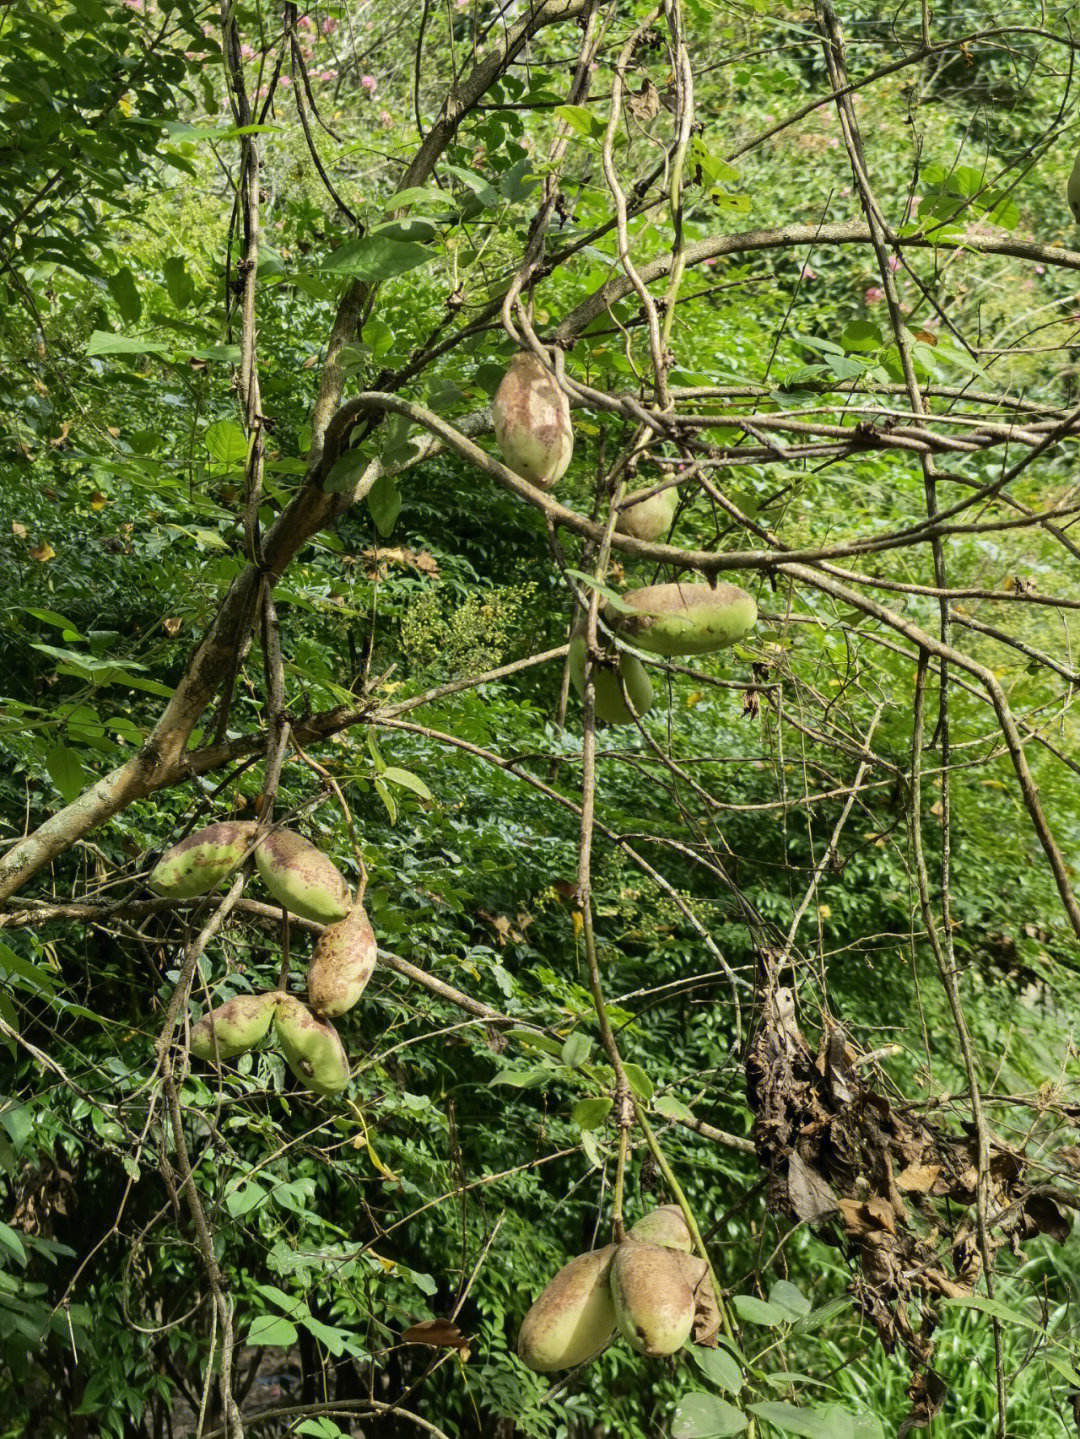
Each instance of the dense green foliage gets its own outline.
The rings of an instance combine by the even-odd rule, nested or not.
[[[421,429],[392,417],[345,453],[348,484],[377,456],[386,468],[366,497],[308,540],[275,587],[288,715],[304,751],[288,750],[275,808],[360,882],[381,949],[498,1013],[485,1019],[385,962],[339,1029],[354,1066],[347,1100],[304,1098],[273,1046],[217,1070],[158,1043],[186,952],[221,896],[174,908],[154,903],[145,879],[161,850],[212,818],[255,816],[264,789],[269,657],[258,627],[225,703],[201,713],[186,750],[228,745],[215,763],[128,801],[21,884],[0,913],[0,1384],[0,1435],[148,1436],[224,1432],[213,1376],[222,1339],[168,1124],[163,1059],[176,1064],[187,1145],[234,1318],[234,1388],[255,1434],[421,1433],[394,1403],[448,1435],[645,1436],[890,1434],[911,1409],[909,1355],[886,1352],[850,1289],[860,1264],[837,1230],[793,1221],[750,1147],[746,1060],[762,1024],[768,961],[782,955],[810,1048],[836,1023],[889,1103],[961,1137],[972,1123],[965,1061],[920,911],[913,830],[921,833],[940,918],[942,767],[937,660],[927,674],[922,814],[911,813],[917,643],[864,609],[764,564],[725,574],[756,594],[762,620],[732,651],[650,671],[658,700],[643,725],[598,730],[591,905],[607,1012],[634,1091],[704,1233],[733,1314],[733,1343],[659,1362],[617,1345],[555,1393],[513,1355],[529,1300],[570,1256],[609,1241],[620,1119],[594,1002],[578,893],[583,715],[556,656],[598,564],[598,548],[448,449],[408,467]],[[235,9],[256,130],[230,113],[217,10],[161,0],[19,0],[0,8],[5,134],[0,146],[0,634],[0,836],[5,852],[140,750],[232,583],[247,570],[244,515],[250,445],[241,394],[241,145],[263,154],[256,332],[266,465],[257,521],[266,535],[308,481],[314,407],[341,294],[357,279],[371,286],[362,326],[339,356],[349,395],[389,390],[456,424],[488,403],[514,349],[495,306],[521,263],[560,120],[570,137],[530,320],[542,337],[605,282],[619,261],[601,142],[617,55],[648,7],[613,5],[589,103],[564,105],[582,33],[575,21],[545,27],[469,113],[421,187],[390,199],[451,85],[521,17],[489,5]],[[936,218],[937,247],[914,241],[892,265],[917,373],[948,436],[991,435],[938,455],[942,510],[1000,478],[1076,399],[1075,252],[1042,253],[1072,239],[1063,190],[1075,147],[1065,8],[961,5],[929,22],[938,53],[883,74],[855,96],[871,178],[886,221],[906,238]],[[680,406],[709,416],[706,462],[684,487],[672,544],[701,552],[838,547],[926,522],[926,490],[916,448],[876,442],[820,456],[719,420],[747,412],[839,426],[910,424],[903,369],[872,246],[834,239],[735,249],[687,268],[672,329],[670,385],[732,390]],[[950,668],[951,930],[966,1019],[992,1132],[1065,1197],[1075,1160],[1077,944],[984,687]],[[686,161],[684,239],[862,219],[812,12],[685,3],[697,117]],[[1069,541],[1076,437],[1066,433],[959,519],[946,547],[952,643],[995,675],[1018,718],[1041,804],[1066,861],[1076,851],[1075,560]],[[1069,1435],[1077,1243],[1047,1226],[998,1251],[995,1285],[1011,1434]],[[911,1323],[938,1321],[933,1365],[951,1391],[933,1432],[982,1439],[996,1422],[993,1314],[923,1293]],[[600,312],[565,356],[568,375],[596,390],[654,401],[649,335],[633,292]],[[251,909],[237,912],[199,958],[184,1015],[278,983],[283,927]],[[665,10],[634,59],[614,156],[627,194],[673,143]],[[929,543],[830,558],[842,582],[934,636],[941,621]],[[580,406],[562,506],[605,520],[617,462],[641,437],[629,412]],[[921,11],[842,13],[857,80],[919,48]],[[630,1133],[627,1218],[670,1197],[640,1125]],[[659,188],[626,228],[637,267],[672,248],[672,216]],[[602,582],[614,589],[673,575],[616,549]],[[690,461],[682,437],[651,440],[637,483]],[[451,1317],[468,1349],[402,1343],[410,1324]],[[917,1218],[945,1251],[972,1215],[927,1203]],[[340,206],[321,184],[296,107],[296,91]],[[316,721],[341,705],[357,720],[319,737]],[[291,925],[294,988],[312,938]],[[1012,523],[1059,502],[1055,526]],[[814,97],[822,107],[769,134]]]

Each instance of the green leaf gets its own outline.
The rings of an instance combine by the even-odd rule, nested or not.
[[[736,1312],[744,1322],[771,1327],[791,1322],[791,1316],[782,1308],[751,1295],[735,1295],[731,1301]]]
[[[751,1413],[767,1421],[782,1432],[802,1436],[806,1439],[854,1439],[854,1428],[851,1415],[832,1405],[826,1410],[810,1409],[778,1401],[762,1401],[747,1406]]]
[[[725,1392],[738,1393],[743,1385],[743,1373],[738,1363],[728,1350],[722,1347],[706,1348],[694,1345],[690,1347],[689,1353],[694,1362],[704,1375]]]
[[[877,325],[865,320],[855,320],[848,325],[841,335],[841,343],[845,351],[863,352],[880,350],[884,342],[881,331]]]
[[[332,1356],[339,1357],[344,1351],[350,1336],[348,1330],[328,1325],[309,1315],[300,1320],[302,1327],[318,1339]]]
[[[505,1085],[521,1089],[541,1087],[549,1082],[553,1072],[545,1066],[537,1065],[524,1070],[507,1069],[499,1072],[490,1081],[490,1085]]]
[[[853,1300],[845,1296],[840,1296],[826,1302],[798,1321],[792,1328],[792,1334],[808,1334],[814,1332],[851,1307]]]
[[[561,1054],[561,1062],[572,1069],[581,1065],[588,1057],[592,1049],[592,1042],[586,1034],[580,1031],[574,1031],[566,1040],[562,1047]]]
[[[977,1310],[1007,1325],[1015,1325],[1031,1331],[1042,1332],[1044,1327],[1042,1323],[1031,1318],[1023,1312],[1012,1308],[1001,1301],[980,1295],[949,1297],[942,1302],[949,1308],[961,1308]]]
[[[681,1101],[672,1095],[661,1095],[655,1101],[653,1107],[656,1113],[673,1120],[694,1121],[694,1116],[691,1110]]]
[[[577,580],[588,589],[598,591],[617,612],[625,614],[635,613],[632,607],[617,593],[590,575],[567,566],[566,573]]]
[[[71,803],[78,797],[89,782],[91,777],[74,752],[64,744],[56,744],[45,757],[45,768],[65,803]]]
[[[379,534],[384,538],[389,536],[400,511],[402,502],[401,495],[396,479],[392,476],[383,474],[375,482],[367,494],[367,504]]]
[[[225,1201],[226,1208],[231,1217],[239,1219],[264,1203],[267,1198],[267,1191],[253,1181],[249,1180],[227,1194]]]
[[[555,116],[566,123],[573,132],[583,137],[592,139],[601,138],[605,132],[605,124],[588,107],[564,104],[556,107],[554,111]]]
[[[396,824],[397,812],[397,803],[381,776],[376,776],[373,781],[375,790],[387,811],[391,825]]]
[[[434,798],[424,781],[411,772],[394,766],[387,766],[382,773],[382,778],[387,782],[409,790],[427,803],[434,803]]]
[[[7,1225],[0,1221],[0,1243],[14,1255],[16,1260],[20,1265],[25,1266],[27,1259],[26,1252],[19,1234]]]
[[[360,449],[348,449],[338,456],[322,484],[326,493],[347,493],[353,490],[369,459]]]
[[[248,439],[240,425],[230,420],[220,420],[210,425],[205,432],[204,439],[205,446],[213,458],[223,463],[234,465],[242,465],[246,463],[249,450]]]
[[[277,1315],[263,1314],[254,1319],[246,1337],[246,1343],[252,1346],[263,1345],[277,1347],[288,1348],[297,1341],[297,1329],[289,1320]]]
[[[655,1087],[652,1081],[641,1067],[633,1063],[625,1063],[624,1072],[630,1088],[637,1097],[644,1102],[650,1101],[655,1091]]]
[[[106,280],[106,284],[120,312],[121,317],[126,325],[134,325],[138,323],[143,309],[133,273],[126,265]]]
[[[55,995],[57,984],[56,976],[51,971],[33,963],[0,942],[0,967],[23,982],[31,990],[51,997]]]
[[[295,1434],[314,1436],[314,1439],[348,1439],[348,1437],[333,1420],[326,1416],[304,1420],[295,1430]]]
[[[583,1131],[596,1129],[601,1125],[613,1106],[613,1099],[608,1096],[578,1100],[571,1112],[571,1121]]]
[[[778,1280],[771,1288],[769,1294],[769,1303],[785,1311],[793,1321],[805,1318],[812,1311],[812,1304],[795,1285],[786,1280]]]
[[[442,168],[474,194],[484,207],[490,208],[499,204],[499,195],[489,182],[474,172],[463,167],[451,164],[444,164]]]
[[[129,337],[118,335],[105,331],[96,330],[92,333],[86,352],[88,357],[113,354],[127,355],[144,354],[167,355],[170,347],[160,342],[152,341],[137,337]]]
[[[320,267],[323,272],[338,275],[346,275],[368,281],[383,281],[410,271],[432,260],[433,252],[428,247],[411,242],[399,241],[384,236],[372,235],[348,241],[326,256]]]
[[[748,1422],[744,1414],[723,1400],[702,1391],[692,1391],[678,1399],[671,1431],[672,1439],[720,1439],[745,1432]]]
[[[173,256],[164,261],[163,272],[169,297],[175,307],[179,310],[187,308],[195,298],[195,285],[192,276],[187,273],[185,257]]]

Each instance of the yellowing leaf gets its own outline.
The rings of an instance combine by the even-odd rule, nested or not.
[[[55,557],[56,552],[47,541],[43,542],[29,550],[30,557],[39,562],[46,562]]]

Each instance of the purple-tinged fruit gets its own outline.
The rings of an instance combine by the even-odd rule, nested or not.
[[[496,441],[506,465],[520,476],[543,489],[550,489],[565,473],[573,453],[573,436],[568,399],[551,374],[532,353],[522,352],[514,357],[494,396],[492,408]]]
[[[377,955],[376,941],[372,927],[362,905],[357,902],[346,918],[324,929],[315,946],[307,974],[308,999],[313,1010],[322,1016],[335,1017],[346,1012],[356,1004],[363,992],[375,967]]]
[[[275,1033],[292,1072],[303,1086],[323,1095],[332,1095],[344,1089],[349,1082],[350,1068],[346,1053],[337,1032],[329,1022],[316,1017],[296,998],[286,995],[281,1000],[274,1014]]]
[[[255,851],[256,866],[265,885],[275,899],[292,914],[329,925],[345,918],[350,909],[351,897],[347,883],[332,861],[305,838],[293,831],[282,829],[270,834],[260,842]]]
[[[615,1317],[609,1281],[615,1246],[609,1246],[577,1256],[561,1269],[548,1284],[525,1315],[518,1338],[517,1352],[524,1365],[537,1372],[546,1373],[574,1367],[591,1359],[605,1347],[615,1333]]]
[[[223,821],[211,825],[192,834],[168,850],[160,859],[150,875],[149,884],[157,893],[173,898],[191,898],[210,892],[238,868],[255,834],[258,825],[253,821]]]
[[[256,995],[242,995],[234,997],[207,1014],[191,1029],[189,1045],[192,1055],[202,1060],[219,1061],[231,1059],[252,1049],[267,1033],[277,1007],[284,996],[279,990]]]
[[[611,1266],[611,1292],[618,1330],[634,1350],[651,1358],[676,1353],[690,1337],[695,1313],[695,1299],[690,1285],[684,1276],[677,1251],[628,1239],[617,1250]]]

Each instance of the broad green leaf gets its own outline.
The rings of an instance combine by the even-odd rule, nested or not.
[[[401,495],[396,479],[392,476],[383,474],[375,482],[367,494],[367,503],[379,534],[384,538],[389,536],[400,511],[402,502]]]
[[[583,137],[593,139],[602,137],[605,132],[605,125],[598,115],[585,106],[564,104],[556,107],[554,113],[557,118],[565,122],[573,132]]]
[[[575,1104],[571,1112],[571,1119],[581,1130],[586,1131],[598,1128],[604,1121],[613,1106],[613,1099],[607,1096],[582,1099]]]
[[[743,1385],[743,1373],[738,1363],[728,1350],[722,1347],[708,1348],[692,1345],[689,1350],[691,1358],[704,1375],[725,1392],[738,1393]]]
[[[434,803],[434,797],[423,780],[411,772],[394,766],[387,766],[382,773],[382,778],[387,782],[409,790],[428,803]]]
[[[595,590],[619,613],[628,614],[634,613],[633,608],[616,592],[590,575],[567,566],[566,573],[577,580],[588,589]]]
[[[219,420],[210,425],[205,432],[204,441],[206,448],[214,459],[230,465],[241,465],[246,463],[249,450],[248,440],[241,426],[232,420]]]
[[[672,1439],[721,1439],[744,1432],[748,1422],[744,1414],[725,1401],[703,1391],[692,1391],[678,1399],[671,1431]]]
[[[851,1415],[833,1406],[826,1409],[807,1408],[780,1401],[763,1401],[746,1406],[754,1415],[765,1420],[784,1433],[802,1436],[806,1439],[854,1439],[854,1428]]]
[[[786,1310],[751,1295],[735,1295],[731,1302],[740,1319],[748,1323],[772,1327],[791,1322],[791,1317]]]
[[[522,1089],[539,1087],[549,1082],[552,1076],[552,1071],[545,1067],[537,1065],[524,1070],[507,1069],[499,1072],[491,1079],[490,1084],[495,1085],[499,1084]]]
[[[289,1320],[277,1315],[265,1314],[255,1317],[246,1336],[246,1343],[253,1346],[262,1345],[285,1348],[291,1347],[297,1341],[297,1329]]]
[[[324,1415],[319,1417],[305,1420],[296,1427],[295,1434],[312,1436],[316,1439],[348,1439],[347,1434],[330,1418]]]
[[[95,330],[92,334],[86,352],[89,357],[113,354],[124,355],[149,354],[165,355],[169,353],[170,346],[142,338],[117,335],[106,331]]]
[[[26,1252],[21,1238],[17,1232],[4,1223],[0,1221],[0,1245],[2,1245],[12,1253],[19,1264],[25,1266],[27,1259]]]
[[[395,824],[398,812],[397,803],[390,790],[380,775],[376,776],[373,781],[374,787],[387,812],[391,825]]]
[[[169,297],[175,307],[179,310],[187,308],[195,298],[195,286],[193,278],[186,270],[186,262],[183,256],[173,256],[164,261],[163,272]]]
[[[349,449],[338,456],[323,482],[323,490],[328,493],[347,493],[353,490],[368,462],[368,457],[359,449]]]
[[[460,166],[451,164],[445,164],[441,167],[473,193],[484,207],[493,207],[499,203],[499,195],[489,182],[481,176],[472,171]]]
[[[433,251],[425,246],[374,235],[348,241],[326,256],[320,267],[323,272],[350,276],[367,281],[381,281],[390,279],[419,267],[432,259]]]
[[[125,326],[138,324],[142,311],[141,302],[133,273],[127,265],[108,278],[106,282],[110,293],[116,303]]]
[[[798,1321],[793,1327],[792,1334],[806,1334],[814,1332],[851,1307],[853,1300],[843,1295],[828,1301]]]
[[[625,1063],[623,1067],[627,1082],[636,1097],[646,1103],[651,1100],[655,1090],[653,1082],[641,1067],[633,1063]]]
[[[1044,1327],[1042,1323],[1030,1317],[1026,1313],[1012,1308],[999,1300],[979,1295],[949,1297],[942,1302],[947,1308],[962,1308],[976,1310],[993,1318],[1006,1325],[1014,1325],[1037,1332],[1042,1332]]]
[[[841,344],[846,351],[876,351],[881,349],[884,342],[880,328],[871,322],[864,320],[855,320],[848,325],[841,335]]]
[[[774,1283],[769,1293],[769,1303],[785,1311],[793,1321],[804,1318],[812,1311],[812,1304],[795,1285],[786,1280],[781,1279]]]
[[[694,1115],[688,1106],[672,1095],[661,1095],[655,1099],[653,1107],[656,1113],[673,1120],[693,1121]]]
[[[574,1031],[566,1040],[562,1047],[561,1054],[562,1063],[569,1067],[574,1068],[584,1063],[592,1049],[592,1042],[586,1034],[581,1031]]]
[[[56,991],[57,978],[52,971],[33,963],[0,941],[0,967],[16,977],[32,990],[53,997]]]
[[[225,1200],[226,1209],[232,1218],[240,1218],[265,1202],[268,1192],[261,1186],[253,1181],[248,1180],[228,1193]]]
[[[71,803],[80,795],[92,778],[73,750],[62,744],[56,744],[49,751],[45,758],[45,767],[54,784],[66,803]]]

